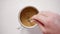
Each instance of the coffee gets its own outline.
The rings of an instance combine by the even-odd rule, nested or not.
[[[31,6],[27,6],[29,7],[25,7],[24,10],[23,8],[20,14],[19,18],[24,26],[30,27],[35,25],[37,23],[33,22],[30,22],[29,19],[30,18],[34,15],[38,14],[38,10],[35,8]]]

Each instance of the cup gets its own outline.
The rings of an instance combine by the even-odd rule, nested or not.
[[[22,27],[27,28],[33,28],[38,25],[34,22],[30,22],[30,20],[29,19],[33,16],[39,13],[38,12],[38,11],[35,7],[31,6],[27,6],[25,7],[20,11],[19,12],[19,16],[18,14],[19,18],[18,16],[19,22],[20,23]]]

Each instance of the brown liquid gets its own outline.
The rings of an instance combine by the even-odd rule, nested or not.
[[[20,19],[23,25],[28,26],[28,27],[31,26],[35,25],[37,23],[32,22],[31,23],[28,19],[32,17],[32,16],[37,14],[38,12],[36,8],[29,6],[30,7],[26,7],[21,11],[20,18]]]

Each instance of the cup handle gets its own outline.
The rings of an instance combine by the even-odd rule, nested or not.
[[[23,27],[21,26],[16,29],[20,30],[23,30]]]

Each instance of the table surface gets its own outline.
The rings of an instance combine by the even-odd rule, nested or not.
[[[18,15],[19,11],[25,7],[26,6],[34,6],[35,7],[40,11],[38,12],[43,11],[49,11],[54,12],[60,14],[60,0],[0,0],[0,34],[41,34],[40,28],[38,26],[32,29],[27,29],[23,28],[23,30],[18,30],[17,28],[21,26],[19,23],[18,19]]]

